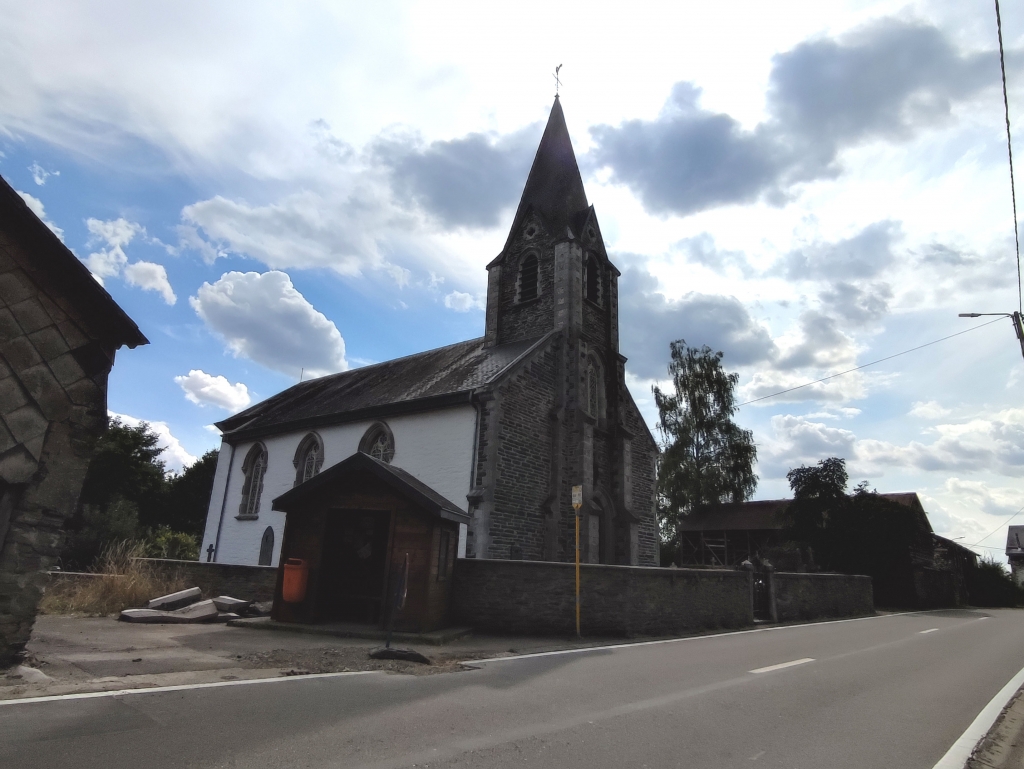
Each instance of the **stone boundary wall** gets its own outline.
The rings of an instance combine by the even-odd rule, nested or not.
[[[775,606],[776,621],[781,622],[865,615],[874,613],[872,580],[867,576],[838,574],[804,573],[777,573],[772,574],[773,595]]]
[[[748,572],[728,570],[699,570],[583,564],[581,568],[581,633],[590,636],[620,636],[663,635],[703,629],[744,627],[753,623],[750,576]],[[455,564],[452,603],[452,623],[492,632],[518,634],[575,634],[575,565],[570,563],[472,559],[458,559]]]
[[[220,595],[227,595],[241,599],[262,602],[273,600],[277,579],[278,567],[237,565],[166,559],[139,559],[156,570],[179,573],[189,582],[189,586],[197,586],[202,589],[204,598]]]

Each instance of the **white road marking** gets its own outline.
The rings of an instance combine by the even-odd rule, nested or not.
[[[942,758],[934,765],[933,769],[963,769],[979,741],[985,736],[996,720],[1002,710],[1024,682],[1024,668],[1022,668],[995,696],[984,708],[966,730],[956,741]]]
[[[349,671],[342,672],[261,678],[191,684],[80,693],[0,700],[0,706],[82,699],[89,699],[164,692],[256,684],[273,683],[288,681],[330,678],[371,674],[379,671]]]
[[[745,634],[784,631],[814,626],[837,624],[870,620],[885,619],[890,617],[905,616],[924,613],[931,610],[919,610],[861,617],[758,628],[705,635],[697,635],[648,641],[592,646],[551,651],[511,655],[502,657],[474,660],[463,660],[462,664],[469,666],[551,656],[586,653],[597,651],[635,648],[648,646],[704,640]]]
[[[814,658],[804,658],[800,659],[765,667],[747,671],[756,674],[760,674],[804,664],[815,661]]]
[[[937,628],[933,628],[921,631],[920,630],[920,634],[926,634],[930,633],[935,632],[939,629]]]

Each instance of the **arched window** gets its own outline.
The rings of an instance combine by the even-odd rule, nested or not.
[[[303,438],[298,447],[293,462],[296,469],[295,486],[313,477],[320,472],[323,461],[323,446],[322,441],[316,433],[310,433]]]
[[[600,364],[594,357],[588,357],[584,378],[583,402],[585,410],[594,418],[600,418],[604,416],[605,401],[603,376]]]
[[[238,517],[243,518],[257,518],[259,513],[260,501],[267,464],[267,454],[265,446],[258,442],[249,451],[243,463],[242,468],[244,479]]]
[[[523,302],[535,299],[538,295],[538,261],[536,255],[531,253],[521,263],[518,282],[518,302]]]
[[[274,529],[269,525],[265,530],[261,542],[258,565],[265,566],[270,566],[272,563],[272,559],[274,547]]]
[[[368,454],[378,460],[389,463],[393,460],[395,453],[395,443],[393,434],[385,422],[378,422],[370,427],[364,435],[359,446],[359,451]]]
[[[584,278],[583,284],[584,292],[584,297],[595,303],[599,304],[601,300],[600,293],[600,265],[598,260],[593,253],[589,253],[585,263]]]

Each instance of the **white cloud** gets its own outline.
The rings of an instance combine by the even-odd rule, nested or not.
[[[122,217],[115,220],[99,220],[91,217],[86,222],[91,244],[102,243],[105,247],[89,254],[85,262],[97,279],[122,276],[129,285],[159,293],[168,305],[176,304],[176,296],[168,279],[166,270],[162,265],[141,260],[130,264],[124,249],[136,236],[145,234],[145,229],[140,224],[129,221]]]
[[[459,312],[467,312],[474,309],[481,309],[485,306],[482,301],[476,298],[471,294],[458,291],[452,291],[444,297],[444,306]]]
[[[171,305],[176,304],[176,296],[170,285],[164,266],[152,262],[140,261],[127,265],[124,269],[125,281],[130,285],[160,293],[166,304]]]
[[[189,301],[196,313],[212,331],[222,337],[234,355],[248,358],[267,367],[299,378],[302,368],[309,377],[346,370],[345,343],[335,324],[314,308],[293,285],[288,275],[279,271],[271,271],[263,274],[231,272],[225,274],[213,284],[205,283]]]
[[[64,238],[63,229],[57,226],[46,217],[44,206],[41,200],[25,192],[17,191],[32,212],[63,242]]]
[[[196,461],[197,457],[189,453],[171,432],[167,422],[144,420],[128,415],[116,413],[111,411],[108,415],[112,418],[117,418],[124,424],[131,427],[135,427],[144,422],[148,424],[150,428],[158,437],[157,446],[163,449],[159,457],[165,464],[167,471],[178,473]]]
[[[39,186],[44,186],[49,176],[60,176],[60,171],[47,171],[40,166],[38,162],[34,162],[28,169],[32,174],[34,182]]]
[[[925,402],[919,401],[913,403],[909,415],[928,419],[937,419],[948,415],[951,413],[949,409],[943,407],[935,400]]]
[[[183,390],[188,400],[198,405],[215,405],[232,412],[240,411],[251,403],[251,399],[248,389],[243,382],[232,384],[223,376],[215,376],[194,368],[187,375],[177,376],[173,379]]]

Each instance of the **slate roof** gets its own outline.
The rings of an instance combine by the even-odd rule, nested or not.
[[[560,102],[556,95],[548,121],[534,160],[502,254],[494,262],[502,258],[521,222],[531,209],[541,215],[555,235],[562,236],[570,230],[576,235],[590,213],[590,209]]]
[[[548,339],[549,335],[491,347],[484,347],[485,338],[480,338],[393,360],[303,382],[216,424],[226,437],[242,439],[310,425],[322,425],[415,411],[468,402],[472,393],[493,383],[536,346]]]
[[[469,523],[470,516],[449,500],[404,470],[374,458],[363,452],[358,452],[273,500],[272,509],[276,511],[290,512],[302,510],[310,500],[352,475],[367,474],[377,479],[427,513],[459,523]]]
[[[149,343],[136,324],[93,277],[88,269],[29,207],[19,193],[0,176],[0,229],[14,235],[31,260],[24,264],[19,258],[18,263],[43,290],[57,295],[80,311],[94,337],[112,345],[116,348],[125,345],[131,348]]]
[[[1008,527],[1008,531],[1006,549],[1006,555],[1024,555],[1024,525],[1014,525]]]

